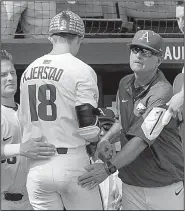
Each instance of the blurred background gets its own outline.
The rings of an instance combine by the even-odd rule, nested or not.
[[[160,34],[165,39],[166,49],[164,61],[160,68],[171,83],[172,83],[176,75],[181,72],[184,62],[184,41],[183,36],[180,32],[175,18],[176,4],[176,0],[156,0],[152,1],[134,0],[77,0],[71,1],[62,0],[58,1],[1,1],[1,48],[7,50],[13,55],[15,67],[18,74],[18,83],[19,85],[21,76],[27,66],[35,59],[49,52],[52,47],[48,39],[48,29],[50,19],[58,13],[64,10],[70,10],[78,14],[84,21],[86,33],[82,46],[77,57],[92,66],[98,75],[98,83],[100,94],[99,107],[108,107],[115,111],[115,104],[116,94],[120,79],[125,76],[132,73],[129,64],[129,57],[130,51],[127,44],[130,43],[136,31],[143,29],[150,29]],[[19,89],[16,95],[16,101],[19,102]]]

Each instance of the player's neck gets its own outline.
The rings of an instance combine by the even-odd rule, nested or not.
[[[7,98],[3,97],[1,97],[1,104],[8,107],[12,107],[12,108],[16,107],[16,103],[15,102],[14,97]]]
[[[52,55],[58,55],[68,53],[70,53],[70,46],[66,44],[56,44],[58,45],[53,45],[53,48],[51,52],[49,53]]]

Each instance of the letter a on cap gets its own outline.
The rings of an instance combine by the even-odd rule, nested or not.
[[[143,34],[142,33],[142,37],[141,37],[137,40],[141,40],[146,39],[148,43],[149,41],[149,36],[148,31],[146,32]]]

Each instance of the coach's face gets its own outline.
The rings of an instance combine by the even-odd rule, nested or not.
[[[179,28],[184,35],[184,7],[182,6],[177,6],[176,9],[176,16]]]
[[[138,72],[148,72],[155,71],[158,66],[160,65],[161,61],[157,55],[153,52],[147,49],[143,48],[139,46],[133,46],[135,47],[131,47],[130,60],[130,66],[133,71],[137,73]]]
[[[1,63],[1,97],[10,97],[15,95],[17,88],[17,78],[16,71],[14,67],[14,66],[11,61],[6,60],[2,60]]]

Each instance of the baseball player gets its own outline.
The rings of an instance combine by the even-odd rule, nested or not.
[[[15,33],[19,22],[20,22],[21,28],[24,34],[24,37],[29,38],[31,37],[36,38],[40,38],[47,37],[48,29],[49,25],[49,21],[56,13],[56,2],[42,1],[3,1],[2,4],[5,8],[2,22],[1,31],[4,39],[10,38],[14,38]],[[5,16],[6,14],[7,18],[5,20]]]
[[[18,106],[14,100],[14,96],[16,92],[17,86],[17,79],[16,72],[12,63],[12,56],[5,51],[1,51],[1,152],[5,148],[8,143],[13,148],[15,144],[17,144],[21,141],[22,135],[21,129],[19,121],[17,112]],[[1,154],[1,210],[28,210],[33,209],[30,204],[28,198],[26,190],[27,165],[26,158],[21,156],[16,156],[9,158],[5,157],[2,159],[4,153],[6,155],[6,151]]]
[[[24,128],[23,139],[25,141],[34,135],[36,137],[44,136],[46,142],[54,144],[57,150],[56,154],[48,160],[30,160],[30,167],[27,180],[27,188],[30,202],[35,210],[63,210],[64,206],[68,210],[77,210],[102,209],[102,203],[98,187],[92,190],[84,189],[77,185],[77,178],[85,171],[84,167],[91,162],[86,152],[86,144],[89,142],[94,142],[98,141],[100,129],[97,124],[99,112],[97,105],[99,96],[97,84],[97,77],[93,69],[76,57],[83,39],[85,30],[83,20],[71,11],[63,11],[51,19],[49,31],[49,39],[54,47],[51,52],[37,59],[29,65],[23,74],[21,80],[20,110],[22,123]]]
[[[118,172],[117,172],[112,175],[111,175],[104,181],[99,185],[103,202],[104,208],[104,210],[116,210],[121,209],[121,181],[118,177]],[[109,109],[103,108],[99,108],[101,112],[101,115],[97,118],[99,119],[100,135],[100,140],[101,140],[103,136],[107,133],[115,121],[115,116],[113,111]],[[98,157],[97,143],[90,143],[90,144],[86,146],[87,150],[88,153],[91,158],[91,162],[94,163],[101,163],[105,159],[100,156]],[[113,148],[108,148],[106,152],[106,159],[111,159],[115,154],[115,146],[111,147]],[[103,160],[99,159],[102,158]]]
[[[21,125],[18,116],[18,104],[16,104],[14,100],[14,96],[16,92],[17,86],[17,80],[16,71],[13,65],[12,57],[7,51],[3,50],[1,52],[1,185],[1,209],[16,210],[14,209],[21,210],[33,209],[29,203],[29,202],[26,190],[26,179],[28,171],[28,165],[27,161],[25,157],[37,159],[46,159],[55,153],[55,147],[53,151],[53,146],[40,141],[40,139],[30,140],[24,143],[21,143],[22,137]]]
[[[91,188],[95,187],[118,169],[119,173],[119,177],[122,181],[122,209],[127,210],[184,210],[184,188],[183,184],[184,176],[184,161],[182,144],[182,140],[179,134],[177,118],[172,118],[169,124],[163,127],[162,123],[162,119],[166,110],[166,104],[172,96],[172,86],[166,79],[164,75],[158,68],[163,59],[164,51],[164,41],[160,35],[150,30],[140,30],[135,35],[130,46],[130,67],[134,73],[125,77],[120,81],[117,98],[117,103],[119,119],[110,129],[101,140],[99,145],[100,151],[104,152],[107,147],[105,147],[111,137],[120,130],[121,124],[121,135],[120,137],[122,148],[110,161],[103,163],[96,163],[87,167],[88,172],[81,176],[78,181],[81,187]],[[92,186],[90,182],[96,180],[96,185]],[[103,148],[100,144],[104,142]]]
[[[175,94],[167,104],[169,107],[165,114],[163,118],[163,124],[166,125],[168,124],[172,116],[174,116],[175,117],[178,112],[179,119],[182,121],[182,112],[184,100],[184,82],[182,85],[181,91]],[[179,28],[184,35],[184,1],[177,1],[176,5],[176,17],[178,24]],[[183,74],[184,72],[184,66],[182,72]]]

